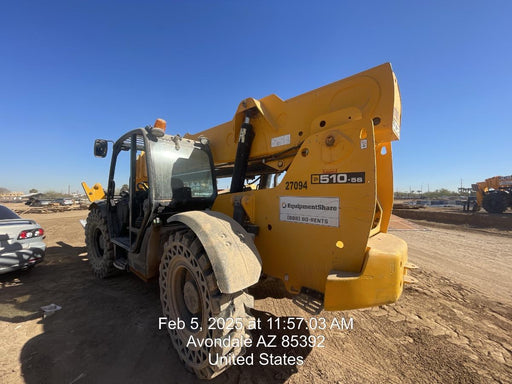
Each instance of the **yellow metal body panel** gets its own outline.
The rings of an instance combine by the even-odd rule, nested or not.
[[[327,273],[332,269],[341,269],[355,272],[360,271],[373,218],[376,198],[375,181],[375,160],[372,150],[365,151],[355,150],[354,146],[359,145],[360,124],[353,122],[350,128],[345,127],[343,134],[338,130],[330,129],[311,136],[305,140],[299,152],[309,149],[306,158],[300,154],[296,156],[278,187],[238,193],[234,196],[250,196],[254,207],[249,216],[254,218],[253,224],[259,226],[259,232],[255,239],[255,243],[262,257],[264,273],[281,278],[290,291],[297,292],[303,286],[323,292]],[[280,214],[280,201],[282,197],[331,198],[339,198],[339,225],[334,227],[283,221]],[[344,172],[366,172],[367,182],[359,185],[334,184],[326,185],[311,183],[311,174],[321,174],[326,170]],[[329,151],[325,144],[325,139],[330,135],[338,136],[339,146],[344,148],[338,152],[344,160],[328,162],[328,169],[322,156]],[[212,209],[233,215],[232,194],[219,195]],[[308,189],[298,190],[290,190],[290,183],[307,181]],[[341,240],[345,245],[342,249],[336,247],[336,242]],[[371,130],[371,121],[366,121],[366,129]],[[367,139],[373,144],[371,136]]]
[[[403,289],[404,279],[407,269],[407,246],[404,241],[393,235],[381,233],[370,238],[368,242],[368,248],[365,255],[365,262],[361,273],[356,275],[342,271],[331,270],[326,281],[324,306],[326,310],[353,309],[386,304],[394,302],[398,299]]]
[[[209,139],[214,161],[218,170],[233,167],[241,124],[247,110],[253,110],[251,121],[255,135],[249,158],[249,169],[261,163],[274,169],[275,173],[286,171],[280,183],[274,187],[217,196],[213,209],[233,216],[233,200],[240,199],[250,223],[260,229],[254,240],[263,260],[263,272],[283,280],[288,290],[296,292],[305,287],[325,293],[325,304],[328,309],[348,309],[374,305],[395,301],[401,293],[407,255],[405,243],[393,236],[386,236],[393,202],[391,141],[399,139],[400,132],[401,104],[397,82],[388,63],[285,101],[273,95],[260,99],[246,99],[240,105],[232,121],[187,137],[196,139],[202,136]],[[296,217],[287,213],[288,206],[319,206],[329,200],[337,213],[336,218],[323,219],[324,213],[309,218],[300,214],[300,207],[293,209],[299,213]],[[364,182],[346,183],[344,175],[356,175],[364,173]],[[394,273],[388,272],[392,264]]]

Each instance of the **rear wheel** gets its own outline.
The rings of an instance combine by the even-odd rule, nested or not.
[[[504,191],[496,190],[498,191],[493,191],[489,192],[484,195],[482,204],[485,210],[490,213],[503,213],[507,208],[510,204],[510,197],[508,193]]]
[[[114,252],[113,245],[110,240],[106,220],[102,215],[99,209],[93,208],[89,213],[85,229],[86,239],[86,244],[90,266],[94,274],[99,278],[105,278],[115,273],[115,267],[113,266],[114,258]]]
[[[178,321],[178,329],[168,329],[173,344],[185,366],[202,379],[211,379],[229,367],[229,360],[245,353],[245,348],[240,345],[240,341],[249,338],[248,325],[252,318],[248,312],[253,306],[253,297],[242,291],[232,294],[224,294],[219,291],[213,270],[205,250],[193,231],[187,229],[171,234],[165,246],[160,266],[160,293],[163,312],[167,319]]]

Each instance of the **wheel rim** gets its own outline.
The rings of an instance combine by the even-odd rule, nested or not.
[[[164,257],[164,262],[169,265],[161,271],[165,285],[162,289],[162,294],[165,298],[164,313],[170,320],[182,320],[185,324],[184,329],[169,329],[169,333],[181,359],[191,368],[203,368],[208,362],[209,347],[187,343],[191,336],[198,341],[207,338],[212,338],[212,331],[208,329],[208,318],[211,314],[211,305],[205,278],[197,262],[188,249],[176,243]],[[191,325],[192,318],[197,318],[198,329],[193,329]]]
[[[104,237],[102,231],[98,228],[96,228],[94,232],[93,239],[93,247],[94,251],[93,253],[96,258],[102,258],[104,254],[105,246],[105,242]]]
[[[193,315],[199,315],[201,310],[200,305],[200,300],[199,295],[196,284],[192,280],[187,280],[183,287],[183,292],[185,304],[188,311]]]
[[[179,263],[181,264],[174,267],[169,277],[169,283],[171,300],[172,306],[176,313],[176,317],[182,320],[184,320],[188,330],[192,333],[196,333],[191,326],[191,320],[195,317],[200,322],[202,321],[205,304],[203,296],[199,292],[198,285],[192,271],[183,263]]]

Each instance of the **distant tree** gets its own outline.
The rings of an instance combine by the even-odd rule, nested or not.
[[[460,196],[459,192],[451,191],[445,188],[442,188],[437,190],[428,192],[415,191],[403,192],[394,192],[394,199],[433,199],[450,198],[448,197],[455,198]]]
[[[49,191],[44,192],[44,196],[42,197],[49,199],[53,199],[60,198],[64,197],[64,194],[51,190]]]
[[[36,193],[39,191],[37,189],[33,188],[29,190],[29,193]]]
[[[440,195],[447,195],[456,194],[458,193],[449,190],[445,188],[440,188],[442,189],[436,190]]]
[[[454,197],[459,196],[458,192],[451,191],[445,188],[441,188],[436,190],[432,192],[427,192],[423,195],[427,198],[433,198]]]

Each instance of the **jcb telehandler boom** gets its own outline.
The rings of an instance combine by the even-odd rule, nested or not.
[[[262,273],[281,279],[292,294],[305,289],[323,294],[325,310],[345,310],[392,303],[401,295],[408,266],[406,243],[387,232],[393,202],[391,141],[398,140],[400,134],[401,106],[398,85],[390,64],[385,64],[285,101],[272,94],[259,100],[251,98],[241,101],[232,121],[183,138],[165,134],[165,123],[158,119],[154,126],[128,132],[114,144],[107,193],[98,184],[90,190],[84,182],[84,187],[92,202],[86,229],[86,242],[93,271],[101,278],[110,275],[116,267],[129,269],[145,280],[159,275],[163,312],[168,319],[184,320],[185,328],[170,330],[171,339],[182,360],[202,378],[212,378],[228,367],[229,359],[222,358],[243,354],[241,345],[196,347],[189,338],[218,340],[240,335],[247,336],[252,300],[245,289],[257,283]],[[208,330],[207,322],[211,319],[233,319],[240,326],[229,335],[225,330]],[[104,157],[107,152],[107,141],[96,140],[95,155]],[[217,181],[223,177],[230,181],[229,191],[218,193]],[[119,170],[124,152],[127,171]],[[212,364],[213,355],[222,357]]]

